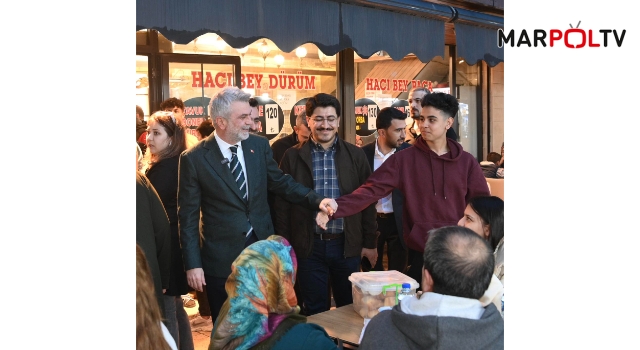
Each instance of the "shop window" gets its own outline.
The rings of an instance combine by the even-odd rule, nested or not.
[[[146,121],[150,114],[149,107],[149,81],[148,56],[138,55],[136,57],[136,105],[140,106],[143,110],[145,115],[144,120]]]
[[[327,93],[336,96],[336,56],[326,56],[312,43],[305,44],[289,52],[284,52],[274,43],[268,39],[260,39],[246,47],[237,49],[231,47],[217,34],[209,33],[203,35],[186,45],[172,44],[173,53],[186,54],[241,56],[241,69],[240,84],[242,89],[258,99],[261,106],[259,110],[262,126],[261,134],[269,139],[271,143],[280,138],[291,134],[297,113],[304,109],[306,99],[318,93]],[[225,86],[234,85],[226,76],[219,76],[220,69],[207,69],[205,66],[202,79],[206,81],[211,76],[212,82],[205,87],[203,95],[209,98]],[[191,84],[194,77],[188,67],[174,64],[170,73],[176,83],[180,78]],[[172,87],[171,94],[184,100],[185,92],[176,87]]]

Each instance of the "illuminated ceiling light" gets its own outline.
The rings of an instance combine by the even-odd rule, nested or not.
[[[246,47],[238,49],[236,49],[238,53],[240,53],[243,58],[244,56],[248,51],[249,47],[247,45]]]
[[[458,63],[461,64],[465,61],[463,60],[465,59],[461,58]]]
[[[279,54],[274,57],[274,61],[279,69],[283,62],[284,64],[285,58],[280,54]]]
[[[267,58],[271,50],[268,45],[266,41],[266,40],[263,39],[262,42],[258,48],[258,50],[262,56],[263,58],[263,67],[266,67],[266,56]]]
[[[307,49],[301,46],[296,49],[296,56],[300,58],[301,59],[305,57],[306,57],[307,53]]]
[[[224,50],[226,46],[226,44],[222,38],[221,37],[217,37],[219,38],[214,42],[214,45],[219,53],[221,55]]]

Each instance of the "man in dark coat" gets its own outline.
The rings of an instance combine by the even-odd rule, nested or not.
[[[276,232],[290,241],[298,259],[298,276],[296,282],[302,301],[303,314],[310,315],[330,310],[329,281],[335,302],[338,307],[352,303],[352,287],[348,277],[354,272],[359,272],[362,256],[366,257],[373,266],[377,258],[375,224],[375,208],[372,204],[360,212],[338,220],[334,220],[325,230],[317,226],[314,220],[317,209],[313,210],[287,201],[280,196],[276,200]],[[306,103],[307,121],[312,133],[310,140],[295,146],[286,151],[280,165],[281,169],[302,184],[329,198],[336,198],[349,193],[365,182],[371,171],[363,151],[359,148],[340,139],[337,135],[341,109],[339,101],[331,95],[320,93],[309,99]]]
[[[384,270],[382,263],[385,243],[387,247],[388,270],[394,270],[404,273],[407,266],[407,248],[402,235],[402,216],[403,194],[396,188],[392,193],[381,199],[375,204],[377,215],[378,238],[377,242],[378,260],[371,270],[380,271]],[[411,146],[405,141],[406,114],[392,107],[380,109],[376,122],[378,137],[375,141],[362,147],[373,173],[383,162],[397,152]]]
[[[178,207],[180,234],[185,268],[189,285],[199,292],[205,284],[214,320],[227,297],[225,283],[231,271],[231,264],[244,248],[257,240],[265,239],[274,233],[267,200],[267,192],[271,191],[287,200],[310,209],[317,209],[332,213],[337,207],[334,200],[327,198],[296,182],[280,170],[275,162],[267,139],[250,133],[250,127],[253,123],[249,101],[250,95],[235,87],[226,87],[213,96],[209,105],[216,132],[186,151],[180,157]],[[200,221],[201,215],[203,244],[200,248]]]

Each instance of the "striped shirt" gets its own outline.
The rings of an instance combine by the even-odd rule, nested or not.
[[[311,138],[309,139],[312,152],[312,158],[314,185],[314,189],[317,193],[326,197],[335,199],[340,197],[340,192],[335,163],[335,159],[338,137],[336,136],[333,145],[326,150],[321,145],[317,143]],[[323,233],[334,234],[344,232],[344,220],[342,218],[331,220],[327,224],[327,231],[316,225],[315,230],[317,234]]]

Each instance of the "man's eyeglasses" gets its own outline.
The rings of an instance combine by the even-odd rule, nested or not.
[[[322,118],[324,117],[319,117],[309,118],[312,120],[317,123],[321,123],[325,121],[325,120],[329,123],[334,123],[339,118],[335,117],[331,116],[332,117]]]

